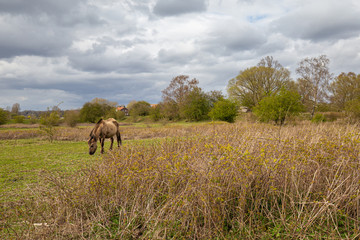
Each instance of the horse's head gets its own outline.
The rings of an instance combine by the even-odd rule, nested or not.
[[[89,150],[89,154],[92,155],[96,152],[97,146],[97,141],[99,137],[98,133],[97,135],[96,133],[100,125],[103,121],[103,119],[100,119],[96,124],[94,128],[91,130],[90,135],[90,139],[88,140]]]
[[[89,154],[92,155],[96,152],[97,146],[97,140],[95,136],[91,136],[90,134],[90,139],[88,140],[89,150]]]

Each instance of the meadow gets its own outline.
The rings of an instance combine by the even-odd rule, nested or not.
[[[359,239],[360,232],[360,127],[354,124],[334,123],[313,124],[305,121],[280,127],[264,124],[240,121],[233,124],[213,122],[195,124],[141,125],[121,125],[121,133],[125,144],[118,150],[108,151],[108,142],[104,155],[88,156],[86,141],[91,125],[72,128],[58,127],[52,144],[46,140],[46,135],[36,128],[12,127],[0,129],[0,185],[0,238],[9,239],[252,239]]]

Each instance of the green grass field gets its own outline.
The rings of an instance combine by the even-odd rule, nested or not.
[[[4,140],[0,141],[0,201],[7,201],[13,197],[20,194],[25,187],[37,183],[40,171],[52,171],[70,173],[90,165],[99,160],[100,155],[89,156],[86,142],[60,141],[55,141],[51,143],[49,141],[37,139],[20,139],[18,140]]]

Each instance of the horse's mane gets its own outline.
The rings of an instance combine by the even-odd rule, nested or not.
[[[90,133],[90,137],[96,137],[95,134],[95,133],[99,127],[101,123],[103,120],[104,119],[100,119],[95,125],[93,129],[92,129]]]

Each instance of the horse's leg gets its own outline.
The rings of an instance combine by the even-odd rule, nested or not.
[[[113,146],[114,138],[112,137],[110,138],[111,140],[110,150],[112,150]]]
[[[105,138],[100,138],[101,148],[101,153],[104,153],[104,144]]]

